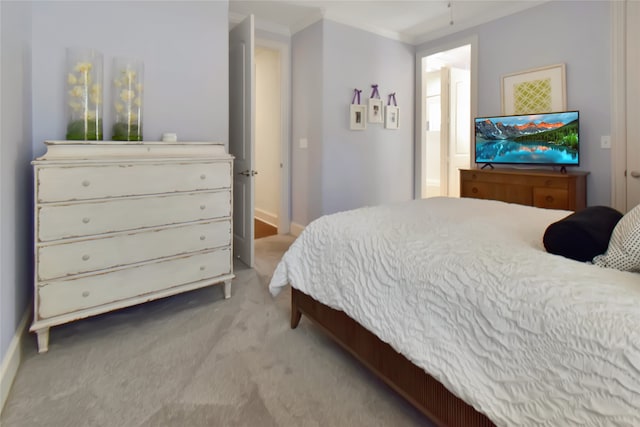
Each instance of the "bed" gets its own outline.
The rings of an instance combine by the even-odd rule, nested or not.
[[[439,426],[489,426],[640,425],[640,275],[565,258],[546,252],[541,239],[548,226],[571,213],[478,199],[432,198],[347,211],[322,217],[309,224],[285,254],[275,270],[269,286],[274,297],[290,284],[292,288],[291,326],[295,329],[303,313]]]

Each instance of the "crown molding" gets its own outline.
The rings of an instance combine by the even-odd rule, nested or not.
[[[265,31],[271,33],[285,36],[290,37],[292,34],[291,30],[287,26],[271,22],[255,17],[254,25],[256,30]],[[245,19],[248,15],[241,14],[229,11],[229,28],[230,30]]]
[[[413,38],[413,44],[418,45],[429,42],[448,35],[455,33],[483,24],[497,20],[502,18],[551,1],[552,0],[533,0],[531,1],[519,1],[504,2],[504,7],[497,13],[493,11],[486,13],[476,15],[468,19],[460,20],[456,21],[454,11],[453,24],[444,26],[436,30],[426,30]]]
[[[298,32],[303,30],[308,27],[323,19],[325,14],[323,11],[318,11],[308,15],[305,19],[299,21],[292,25],[290,29],[292,35]]]
[[[303,19],[288,26],[263,20],[256,17],[255,23],[256,29],[289,37],[320,21],[325,19],[394,40],[415,46],[425,43],[507,16],[550,1],[551,0],[528,0],[517,2],[504,2],[504,6],[499,13],[492,12],[477,15],[469,19],[460,20],[456,21],[454,15],[454,23],[450,26],[448,20],[437,28],[433,21],[424,24],[421,31],[414,27],[410,32],[398,32],[371,25],[365,24],[333,12],[329,10],[319,9],[309,14]],[[230,29],[249,16],[229,11]]]
[[[375,26],[358,23],[332,13],[325,13],[324,18],[331,21],[345,25],[384,37],[390,39],[406,43],[413,44],[413,37],[397,32],[388,30]]]
[[[230,11],[229,10],[228,17],[229,21],[232,27],[243,21],[248,15],[245,15]]]

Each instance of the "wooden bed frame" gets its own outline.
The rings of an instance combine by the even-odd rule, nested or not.
[[[328,307],[302,292],[292,287],[291,312],[291,329],[297,327],[303,314],[320,326],[326,333],[392,388],[416,407],[438,426],[457,427],[481,427],[496,426],[487,417],[450,392],[440,383],[348,316],[343,312]]]

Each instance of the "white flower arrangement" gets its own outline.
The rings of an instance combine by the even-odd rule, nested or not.
[[[67,95],[68,121],[66,139],[71,140],[102,140],[102,105],[103,101],[102,72],[102,55],[94,51],[86,49],[82,50],[68,50]]]
[[[142,97],[143,93],[142,76],[142,67],[141,63],[127,63],[120,66],[116,65],[115,77],[113,81],[115,122],[113,129],[113,139],[117,140],[138,141],[142,141]]]

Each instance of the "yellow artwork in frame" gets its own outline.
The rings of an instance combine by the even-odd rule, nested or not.
[[[544,113],[566,111],[566,105],[565,64],[557,64],[551,66],[534,69],[502,76],[502,115],[510,115]]]

